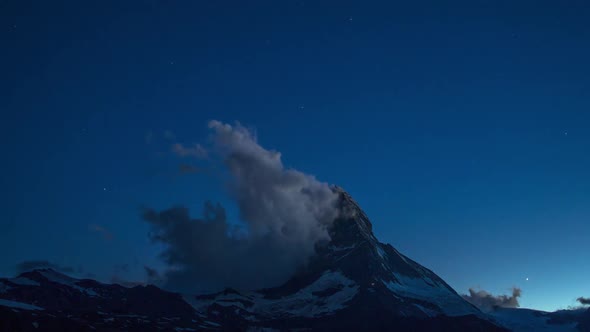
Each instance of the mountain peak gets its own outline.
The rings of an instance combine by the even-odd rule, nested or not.
[[[479,330],[489,330],[479,319],[481,312],[462,298],[436,274],[400,253],[393,246],[379,242],[373,233],[369,218],[350,194],[340,187],[334,185],[331,190],[338,194],[339,215],[329,227],[330,241],[317,246],[315,255],[287,281],[278,287],[246,292],[227,291],[193,298],[193,305],[201,311],[219,311],[226,317],[233,317],[237,322],[245,317],[249,320],[271,325],[294,326],[309,319],[308,324],[316,324],[317,330],[323,330],[321,323],[334,330],[337,325],[340,330],[397,330],[426,330],[412,324],[417,321],[428,321],[435,327],[448,323],[433,321],[441,317],[471,316],[468,318],[447,318],[455,322],[465,319],[475,323]],[[395,325],[407,320],[412,328]],[[386,323],[382,323],[384,317],[391,317]],[[456,326],[468,325],[463,322]],[[363,323],[352,329],[359,322]]]
[[[339,194],[338,205],[340,213],[339,217],[334,222],[330,231],[333,244],[338,245],[350,245],[356,242],[367,240],[373,242],[377,241],[373,234],[371,222],[365,213],[351,195],[341,187],[337,186],[333,186],[333,191]]]

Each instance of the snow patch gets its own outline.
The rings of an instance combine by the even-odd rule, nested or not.
[[[345,246],[330,246],[329,249],[334,252],[344,251],[353,249],[357,246],[354,244],[353,245]]]
[[[149,317],[144,315],[130,314],[122,314],[120,315],[116,315],[117,318],[140,318],[145,319]]]
[[[421,300],[437,305],[443,313],[449,316],[458,316],[472,314],[478,314],[479,312],[458,295],[445,286],[434,281],[430,277],[417,278],[413,278],[397,274],[393,274],[398,281],[390,281],[388,282],[382,281],[385,286],[394,294],[403,297]]]
[[[425,308],[424,306],[417,304],[415,304],[413,305],[422,311],[428,316],[430,317],[434,317],[438,315],[439,314],[435,311],[431,309]]]
[[[355,297],[360,287],[352,280],[337,271],[327,271],[313,283],[293,294],[276,299],[265,298],[261,293],[252,292],[241,294],[221,294],[213,299],[199,299],[192,296],[184,296],[184,300],[199,312],[205,311],[207,307],[213,304],[224,306],[234,306],[250,313],[249,320],[256,320],[256,316],[274,317],[278,314],[285,314],[289,316],[308,317],[316,317],[332,313],[338,310],[345,308],[347,303]],[[250,306],[243,305],[246,301],[253,304]],[[325,295],[320,294],[325,291]]]
[[[11,289],[13,288],[8,285],[7,285],[2,281],[0,281],[0,293],[4,293]]]
[[[97,297],[100,295],[90,288],[85,288],[77,285],[78,279],[72,278],[62,274],[56,272],[50,271],[41,271],[40,273],[46,278],[50,281],[56,283],[68,286],[73,288],[92,297]]]
[[[377,244],[376,247],[377,254],[381,257],[380,258],[384,259],[386,255],[385,251],[382,249],[380,244]]]
[[[25,286],[40,286],[40,283],[36,281],[23,277],[18,277],[16,278],[8,279],[8,281],[14,284]]]
[[[293,316],[312,317],[318,317],[345,308],[347,302],[353,299],[358,292],[359,287],[353,280],[349,279],[340,272],[326,272],[313,283],[294,294],[275,300],[262,299],[255,302],[254,312],[266,315],[281,312],[285,312]],[[336,291],[331,295],[322,297],[312,294],[330,289]]]
[[[190,305],[198,311],[204,311],[206,307],[214,303],[220,306],[225,307],[229,307],[234,306],[244,310],[248,309],[245,303],[252,302],[262,297],[260,294],[253,292],[244,292],[244,294],[237,293],[233,293],[221,294],[217,295],[214,299],[199,299],[194,296],[188,295],[183,295],[184,301]]]
[[[19,309],[28,310],[44,310],[43,308],[33,305],[25,303],[8,300],[2,299],[0,299],[0,306],[2,306]]]
[[[280,332],[280,330],[268,327],[252,327],[248,328],[247,332]],[[295,331],[294,329],[293,331]]]
[[[527,309],[497,309],[489,314],[501,325],[515,332],[544,332],[570,332],[578,331],[577,327],[577,322],[573,322],[568,324],[549,324],[550,317],[550,313]]]

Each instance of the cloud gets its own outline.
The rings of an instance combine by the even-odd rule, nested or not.
[[[200,159],[206,159],[208,156],[208,152],[202,145],[198,144],[194,144],[191,146],[185,146],[180,143],[174,143],[171,148],[173,153],[174,153],[178,156],[183,157],[194,157]]]
[[[150,284],[160,284],[162,283],[162,279],[159,272],[155,269],[152,268],[148,266],[144,266],[144,269],[146,273],[147,279],[147,283]]]
[[[162,279],[158,271],[148,266],[144,266],[145,276],[146,276],[144,280],[130,280],[120,276],[121,271],[122,273],[129,272],[129,264],[124,264],[120,265],[115,265],[114,272],[110,279],[110,283],[117,284],[127,287],[145,286],[149,284],[155,285],[159,285],[162,283]]]
[[[105,240],[109,241],[113,239],[113,237],[112,233],[102,226],[100,225],[94,224],[90,224],[88,227],[90,231],[98,233],[102,235]]]
[[[580,303],[582,305],[590,305],[590,298],[584,297],[580,297],[575,300]]]
[[[73,267],[65,266],[61,266],[57,264],[50,262],[46,260],[27,260],[29,261],[24,261],[16,265],[16,270],[18,274],[36,269],[45,269],[49,268],[59,272],[66,273],[74,273],[76,272]]]
[[[501,295],[495,296],[483,290],[477,291],[471,288],[469,290],[469,295],[463,295],[463,298],[483,311],[492,311],[498,308],[516,308],[520,306],[518,300],[521,296],[521,289],[514,287],[512,290],[512,295]]]
[[[161,256],[170,268],[163,275],[167,288],[184,291],[210,291],[225,287],[246,288],[250,289],[277,285],[284,281],[314,253],[316,244],[329,240],[327,228],[338,215],[336,204],[339,195],[326,183],[320,182],[312,176],[296,170],[285,168],[279,152],[268,150],[259,145],[251,132],[239,124],[233,126],[212,120],[208,125],[212,132],[213,150],[223,161],[228,171],[228,187],[230,195],[236,202],[242,223],[228,223],[224,209],[220,204],[205,203],[202,218],[192,218],[187,207],[177,206],[160,212],[146,208],[143,212],[143,217],[152,227],[150,239],[165,246]]]
[[[147,266],[144,266],[145,271],[148,278],[152,278],[157,277],[159,276],[158,272],[154,269]]]

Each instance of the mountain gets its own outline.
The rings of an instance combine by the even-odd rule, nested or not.
[[[498,325],[506,327],[515,332],[526,332],[530,331],[541,332],[590,332],[590,309],[586,308],[582,308],[569,310],[561,310],[553,312],[547,312],[529,309],[511,308],[496,308],[488,314]]]
[[[0,279],[0,331],[147,331],[168,330],[185,327],[209,327],[195,315],[194,309],[184,301],[181,295],[165,291],[153,286],[138,286],[129,288],[118,285],[105,284],[89,279],[75,279],[50,269],[41,269],[21,274],[16,278]]]
[[[399,252],[389,244],[380,243],[373,234],[369,219],[350,195],[336,186],[342,215],[330,227],[331,242],[316,247],[317,254],[288,281],[281,286],[254,291],[242,291],[227,289],[219,293],[195,296],[173,293],[151,286],[124,287],[120,285],[110,285],[87,279],[75,279],[50,269],[37,270],[21,274],[16,278],[0,280],[0,331],[152,331],[235,330],[239,331],[304,330],[338,331],[345,330],[371,331],[507,331],[505,325],[484,314],[467,302],[437,275]]]
[[[499,331],[503,329],[493,324],[476,308],[467,302],[437,275],[399,252],[390,245],[378,242],[372,231],[372,226],[367,216],[349,194],[338,187],[334,187],[340,197],[339,203],[342,216],[335,220],[330,231],[331,240],[329,244],[317,248],[317,253],[305,268],[280,287],[250,292],[241,292],[230,290],[210,295],[186,298],[193,306],[210,317],[221,317],[217,321],[233,322],[235,328],[243,328],[252,324],[281,329],[286,327],[313,328],[320,330],[417,330],[462,330]]]

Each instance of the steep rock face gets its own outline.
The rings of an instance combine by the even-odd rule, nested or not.
[[[318,247],[318,253],[305,268],[283,286],[263,291],[266,296],[276,297],[288,295],[305,287],[328,274],[339,273],[357,287],[357,295],[391,308],[391,312],[401,316],[430,317],[438,315],[460,316],[458,315],[480,314],[479,310],[464,300],[448,285],[434,273],[400,253],[390,245],[381,243],[377,240],[372,231],[372,226],[367,216],[349,194],[339,188],[335,188],[340,194],[340,208],[343,213],[334,223],[330,230],[331,240],[328,246]]]

